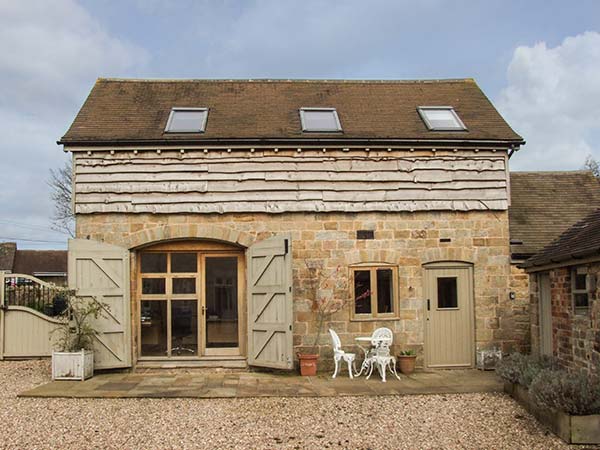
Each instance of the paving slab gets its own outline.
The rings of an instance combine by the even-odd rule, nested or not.
[[[502,382],[493,372],[485,372],[474,370],[437,370],[416,372],[409,376],[402,375],[400,380],[390,377],[385,384],[377,377],[373,376],[368,381],[364,376],[351,379],[341,376],[335,379],[327,374],[320,374],[315,377],[304,377],[296,375],[284,375],[258,372],[183,374],[140,373],[98,374],[87,381],[54,381],[20,393],[20,397],[112,398],[236,398],[259,397],[311,397],[366,396],[486,392],[501,392],[503,387]]]

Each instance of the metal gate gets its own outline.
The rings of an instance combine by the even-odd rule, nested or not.
[[[65,289],[29,275],[0,273],[0,359],[11,358],[30,358],[51,356],[54,344],[55,334],[51,332],[61,324],[60,315],[65,309],[67,304]]]

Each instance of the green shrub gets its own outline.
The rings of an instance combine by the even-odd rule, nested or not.
[[[542,370],[536,375],[531,384],[529,389],[529,393],[533,401],[539,406],[562,411],[572,415],[583,415],[600,413],[600,385],[584,373],[570,373],[564,370],[550,369],[547,368]]]

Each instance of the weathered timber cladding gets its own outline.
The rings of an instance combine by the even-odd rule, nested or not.
[[[75,213],[121,212],[152,213],[305,212],[410,211],[433,210],[507,210],[506,154],[490,152],[447,152],[443,154],[423,151],[413,154],[409,152],[357,151],[303,152],[288,150],[279,152],[241,152],[229,153],[225,151],[149,152],[134,152],[75,154]]]

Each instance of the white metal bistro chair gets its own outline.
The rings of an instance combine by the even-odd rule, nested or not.
[[[333,329],[329,329],[333,344],[334,357],[335,369],[332,378],[336,378],[341,360],[345,361],[348,366],[349,377],[352,379],[353,377],[353,373],[355,357],[355,353],[349,353],[342,350],[341,346],[341,342],[339,337]]]
[[[400,379],[396,369],[396,358],[390,354],[390,348],[393,342],[393,333],[390,329],[383,327],[375,330],[371,338],[371,343],[373,348],[368,356],[369,360],[368,363],[369,367],[369,371],[366,378],[369,379],[373,371],[374,367],[377,367],[383,382],[386,382],[386,373],[388,369],[399,381]]]

